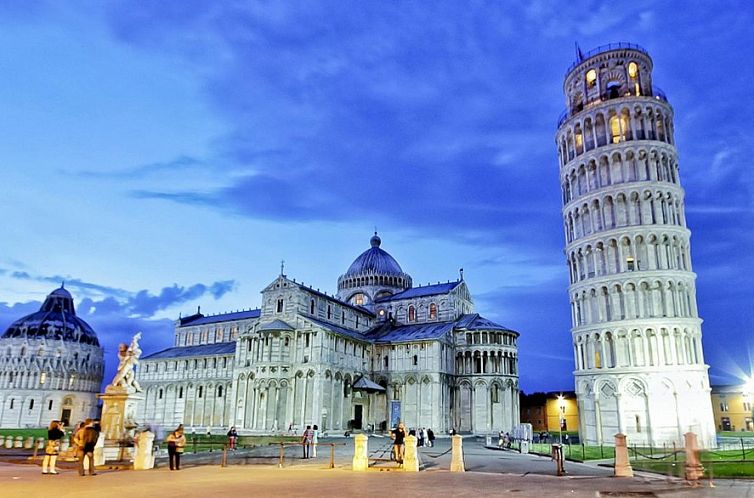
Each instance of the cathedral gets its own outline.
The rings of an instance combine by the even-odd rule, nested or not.
[[[49,294],[39,310],[12,323],[0,338],[0,427],[7,428],[40,427],[47,426],[52,419],[59,419],[67,426],[98,414],[97,398],[104,371],[103,350],[93,329],[83,320],[76,315],[73,298],[69,292],[62,286]]]
[[[138,414],[138,422],[171,427],[180,424],[200,430],[232,426],[247,433],[274,433],[316,424],[324,431],[385,430],[402,420],[408,427],[430,427],[440,432],[488,433],[511,430],[519,421],[517,332],[475,314],[472,298],[463,277],[455,281],[414,287],[411,277],[381,245],[381,238],[375,233],[366,249],[337,280],[337,294],[329,295],[290,278],[282,272],[263,290],[260,308],[208,316],[199,313],[176,320],[173,347],[142,357],[137,376],[146,396]]]

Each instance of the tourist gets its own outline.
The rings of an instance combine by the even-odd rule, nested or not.
[[[47,443],[45,449],[45,454],[42,465],[42,474],[60,474],[56,470],[56,461],[59,453],[60,441],[65,434],[59,421],[54,419],[49,425]]]
[[[319,430],[318,425],[314,424],[312,431],[312,454],[313,458],[317,458],[317,449],[319,434]]]
[[[427,432],[427,446],[429,447],[433,447],[434,445],[435,435],[432,429],[428,428],[426,432]]]
[[[301,442],[303,449],[303,458],[308,460],[309,456],[309,452],[313,437],[313,431],[311,425],[307,425],[305,430],[303,433]]]
[[[426,433],[424,428],[420,428],[418,431],[418,435],[417,446],[420,447],[424,446],[425,436],[426,438]]]
[[[498,447],[502,449],[505,445],[505,433],[501,430],[499,433],[498,443]]]
[[[85,424],[82,420],[82,422],[77,423],[71,434],[70,441],[72,451],[74,454],[78,454],[78,444],[77,444],[79,432],[84,428]]]
[[[227,434],[229,441],[229,445],[231,450],[235,451],[236,447],[236,442],[238,435],[235,426],[232,426],[228,432]]]
[[[78,434],[78,455],[79,459],[78,466],[78,471],[80,476],[84,476],[88,464],[89,475],[96,475],[94,461],[94,449],[99,437],[99,431],[93,419],[86,419],[84,428],[81,429]]]
[[[394,460],[401,464],[403,463],[404,452],[405,448],[405,435],[406,437],[405,425],[401,421],[395,430],[392,431],[391,435],[391,439],[393,439],[393,454]]]
[[[180,470],[180,457],[184,450],[186,442],[183,426],[179,425],[177,429],[169,434],[166,440],[168,446],[169,462],[170,470]]]

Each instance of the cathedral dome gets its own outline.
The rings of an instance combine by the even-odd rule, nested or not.
[[[65,342],[71,342],[99,346],[99,342],[96,334],[89,324],[76,316],[72,295],[62,287],[50,293],[39,310],[16,321],[3,333],[2,339],[23,337],[38,339],[61,340]]]
[[[403,271],[397,261],[388,253],[380,248],[381,240],[379,236],[375,233],[370,240],[371,248],[365,251],[360,255],[356,259],[350,266],[343,277],[359,276],[369,274],[378,274],[386,276],[396,276],[403,275]]]
[[[338,297],[355,305],[369,307],[374,300],[391,295],[411,287],[412,283],[410,275],[404,273],[397,261],[388,253],[380,247],[381,240],[376,231],[370,240],[371,247],[358,256],[343,275],[338,280]]]

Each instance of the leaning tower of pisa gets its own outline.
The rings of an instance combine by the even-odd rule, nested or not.
[[[704,447],[716,445],[708,375],[702,352],[701,323],[696,306],[695,281],[690,254],[690,233],[685,221],[684,192],[680,182],[678,156],[673,137],[673,111],[663,92],[652,84],[652,61],[645,49],[632,44],[619,43],[601,47],[579,56],[566,73],[564,87],[567,108],[559,120],[556,141],[559,154],[567,264],[570,272],[569,296],[571,305],[576,389],[579,403],[581,439],[588,444],[611,444],[616,433],[625,433],[632,445],[681,443],[685,432],[694,431]]]

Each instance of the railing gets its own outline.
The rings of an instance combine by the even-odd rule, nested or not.
[[[626,95],[611,98],[606,94],[602,94],[586,102],[582,108],[572,113],[569,113],[569,109],[565,109],[558,117],[557,128],[559,128],[568,118],[576,115],[583,111],[610,100],[625,97]],[[650,96],[645,95],[639,97],[653,97],[664,102],[667,102],[667,98],[665,92],[658,87],[653,85],[652,88],[652,95]],[[636,96],[632,95],[630,96],[634,97]]]
[[[280,449],[278,463],[278,467],[283,468],[285,461],[285,447],[302,447],[302,453],[306,452],[305,445],[307,444],[302,442],[292,443],[287,443],[281,442],[279,443],[269,443],[269,446],[279,445]],[[335,468],[334,457],[334,452],[335,446],[342,446],[347,443],[309,443],[309,451],[311,451],[312,447],[319,446],[330,446],[330,460],[328,468],[333,469]]]
[[[580,53],[580,58],[570,65],[566,72],[566,76],[576,67],[589,58],[608,51],[622,49],[629,49],[636,50],[645,54],[649,55],[647,50],[637,44],[626,42],[618,42],[599,46],[584,53]]]

